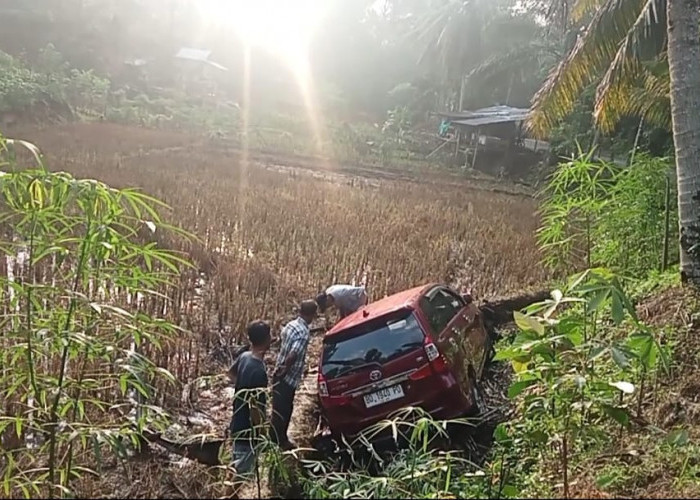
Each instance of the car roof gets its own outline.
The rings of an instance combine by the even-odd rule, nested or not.
[[[335,325],[326,333],[326,337],[334,335],[382,316],[404,309],[415,309],[420,298],[429,290],[440,285],[434,284],[428,284],[406,290],[386,297],[377,301],[368,304],[340,321]]]

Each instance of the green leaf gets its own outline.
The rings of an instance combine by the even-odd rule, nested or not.
[[[532,317],[526,316],[516,310],[513,314],[515,323],[521,330],[526,331],[532,331],[536,332],[540,336],[544,335],[545,331],[544,326],[536,319]]]
[[[612,294],[612,316],[613,320],[616,325],[620,325],[624,319],[624,312],[625,312],[622,301],[618,292],[614,291]]]
[[[512,383],[508,389],[508,398],[512,399],[521,394],[524,390],[538,382],[535,380],[522,380],[524,381],[519,381]]]
[[[611,472],[607,472],[600,475],[596,478],[596,484],[599,488],[604,489],[611,485],[617,478],[617,474]]]
[[[503,487],[501,491],[501,496],[507,498],[519,498],[520,496],[520,492],[518,488],[512,485],[508,484],[504,486]]]
[[[612,357],[615,363],[622,369],[627,368],[629,364],[629,360],[628,360],[626,355],[623,351],[616,347],[612,347],[611,350]]]
[[[513,369],[516,374],[526,371],[528,367],[529,362],[521,362],[516,360],[512,360],[512,365]]]
[[[499,443],[503,443],[509,441],[510,437],[505,423],[499,423],[494,431],[494,437],[495,441]]]
[[[628,427],[630,423],[629,415],[625,409],[605,404],[602,407],[603,411],[610,417],[624,427]]]
[[[629,349],[642,363],[647,369],[651,369],[655,366],[658,347],[650,331],[631,335],[628,339],[627,345]]]
[[[541,430],[536,430],[528,433],[528,439],[537,444],[545,444],[549,440],[549,436],[545,432]]]
[[[603,288],[596,293],[592,299],[587,303],[586,308],[586,313],[589,314],[597,310],[608,297],[610,293],[610,288]]]
[[[16,434],[18,438],[21,438],[22,434],[23,419],[19,416],[15,419],[15,424]]]
[[[689,435],[687,430],[683,429],[679,429],[671,432],[667,435],[665,440],[667,444],[674,446],[681,447],[686,445],[689,441]]]
[[[588,360],[591,361],[596,359],[601,356],[607,351],[607,347],[602,346],[598,346],[596,347],[591,349],[588,356]]]

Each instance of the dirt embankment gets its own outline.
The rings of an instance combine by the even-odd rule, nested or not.
[[[662,371],[646,384],[646,396],[639,410],[640,415],[636,429],[623,439],[612,440],[609,450],[593,460],[590,467],[580,473],[572,492],[573,497],[584,498],[700,498],[700,463],[697,452],[700,439],[700,312],[700,295],[688,288],[676,286],[645,299],[636,307],[641,320],[653,328],[660,343],[670,347],[672,352],[668,374]],[[673,432],[687,433],[687,445],[669,446],[664,440]],[[599,486],[600,477],[615,478],[614,482],[605,487]]]

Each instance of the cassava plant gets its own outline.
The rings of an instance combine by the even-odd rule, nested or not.
[[[168,288],[186,262],[174,253],[159,247],[153,240],[154,233],[173,229],[161,221],[157,210],[163,206],[154,199],[131,189],[118,190],[91,179],[80,180],[64,172],[51,173],[42,166],[27,168],[7,160],[0,171],[0,333],[0,393],[4,402],[0,428],[3,444],[0,459],[3,471],[2,490],[5,496],[48,497],[71,495],[71,483],[82,474],[96,474],[105,461],[124,456],[131,441],[138,448],[138,432],[146,425],[158,427],[166,422],[162,411],[150,404],[156,387],[174,379],[170,373],[147,357],[177,332],[177,327],[144,307],[153,296]],[[0,141],[2,156],[8,158],[8,148],[25,144],[33,150],[35,161],[42,161],[37,150],[24,142]]]
[[[514,422],[510,427],[516,427],[522,444],[523,440],[546,454],[554,453],[560,470],[564,496],[568,496],[570,464],[574,455],[608,439],[611,421],[622,428],[627,428],[638,414],[644,392],[644,380],[654,369],[666,367],[665,351],[656,338],[653,331],[641,322],[618,277],[606,269],[593,269],[578,274],[571,279],[565,291],[555,290],[550,300],[530,306],[524,314],[516,313],[515,318],[519,331],[511,346],[499,351],[495,359],[510,360],[515,372],[515,380],[508,390],[509,397],[514,398],[524,418],[520,423]],[[628,333],[623,336],[612,334],[618,330]],[[630,396],[637,394],[636,404]],[[638,388],[630,381],[639,381]]]
[[[593,151],[584,154],[580,149],[578,156],[567,162],[561,163],[550,177],[541,195],[542,201],[540,209],[542,224],[538,232],[538,242],[544,253],[544,262],[548,267],[567,272],[572,269],[589,268],[600,266],[636,276],[641,276],[678,259],[677,249],[671,249],[669,253],[664,251],[677,236],[677,220],[676,197],[669,160],[638,154],[630,167],[622,167],[600,160],[593,160]]]

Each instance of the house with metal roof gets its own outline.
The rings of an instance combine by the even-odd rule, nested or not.
[[[189,93],[202,93],[206,94],[216,92],[221,74],[227,72],[228,68],[210,59],[212,52],[211,50],[186,47],[181,47],[174,57],[177,61],[177,65],[179,72],[179,78],[180,84],[185,91]]]

